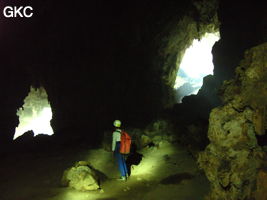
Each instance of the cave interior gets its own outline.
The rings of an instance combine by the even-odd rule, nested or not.
[[[264,2],[244,2],[221,0],[164,1],[140,0],[128,2],[120,0],[114,1],[62,2],[37,0],[29,3],[35,10],[32,18],[5,18],[1,16],[0,46],[0,81],[1,91],[0,152],[3,169],[0,173],[2,187],[0,196],[2,200],[31,199],[57,200],[62,199],[126,199],[125,195],[132,195],[132,199],[173,199],[172,195],[183,189],[185,194],[176,198],[183,200],[194,198],[195,184],[201,185],[202,179],[205,183],[199,194],[199,199],[222,200],[252,199],[267,200],[267,184],[266,158],[267,104],[267,69],[266,55],[267,47],[267,21],[266,6]],[[88,154],[89,150],[102,152],[103,157],[110,155],[111,136],[115,119],[121,120],[123,128],[127,130],[132,137],[136,152],[129,160],[138,167],[132,173],[133,177],[123,194],[113,193],[108,179],[98,194],[87,192],[84,196],[76,192],[62,194],[59,183],[64,170],[79,160],[93,159],[94,154]],[[177,92],[174,87],[180,64],[187,48],[192,45],[193,40],[199,40],[207,33],[220,33],[220,38],[211,49],[214,67],[213,74],[204,77],[202,86],[197,94],[184,97],[181,102],[177,102]],[[146,179],[148,187],[141,189],[141,177],[133,178],[143,173],[138,164],[147,162],[145,155],[141,162],[141,154],[151,155],[150,162],[156,165],[159,154],[151,154],[150,149],[165,148],[165,134],[170,145],[175,146],[190,157],[203,179],[184,171],[163,177],[155,183]],[[51,106],[52,115],[50,135],[36,135],[30,130],[14,139],[14,135],[21,120],[18,114],[35,103],[25,103],[30,91],[46,91],[38,93],[47,99],[44,104]],[[251,152],[249,159],[255,158],[255,166],[247,166],[238,155],[247,151]],[[218,120],[226,135],[235,134],[236,143],[227,142],[229,138],[225,136],[219,140],[214,135],[221,134]],[[173,159],[170,155],[180,156],[166,147],[162,160],[169,161]],[[53,178],[36,183],[24,179],[35,179],[40,174]],[[17,5],[17,1],[3,1],[0,6]],[[197,182],[184,189],[179,188],[179,184],[186,185],[195,178]],[[238,170],[250,171],[247,179],[238,174]],[[209,157],[208,152],[221,155],[221,160]],[[237,156],[244,165],[236,170]],[[230,178],[224,174],[238,175],[236,179]],[[248,133],[246,137],[236,136],[244,132]],[[36,110],[41,105],[36,97]],[[166,196],[154,195],[165,191]],[[204,165],[209,161],[211,169]],[[260,179],[265,186],[259,187]],[[243,127],[241,131],[232,127]],[[104,173],[106,169],[97,169]],[[263,67],[260,72],[258,65]],[[115,187],[120,187],[116,181]],[[217,169],[215,173],[211,168]]]

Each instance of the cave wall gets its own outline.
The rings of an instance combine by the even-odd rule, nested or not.
[[[1,86],[3,93],[2,103],[6,109],[1,114],[3,126],[3,135],[7,136],[3,142],[12,138],[14,128],[17,124],[16,110],[22,105],[24,99],[32,85],[37,87],[41,85],[46,89],[53,112],[52,125],[58,135],[98,135],[101,130],[111,127],[113,119],[117,118],[122,120],[128,125],[138,125],[143,124],[155,117],[164,107],[170,98],[172,89],[170,89],[177,71],[176,62],[190,41],[198,36],[210,22],[205,16],[211,12],[215,15],[215,7],[207,10],[200,8],[202,4],[185,1],[180,2],[172,1],[156,1],[147,0],[133,2],[127,6],[123,1],[111,2],[98,1],[76,4],[65,2],[64,4],[53,2],[36,1],[31,4],[35,9],[34,17],[29,19],[9,19],[1,18],[1,23],[4,28],[1,34],[1,76]],[[16,1],[10,2],[4,1],[0,9],[7,5],[16,5]]]
[[[250,40],[252,36],[263,37],[262,31],[265,23],[255,24],[255,30],[247,37],[246,33],[238,43],[230,43],[234,40],[230,37],[234,31],[236,37],[241,34],[243,30],[234,29],[244,17],[249,20],[246,10],[239,9],[237,3],[219,2],[213,0],[191,1],[167,1],[161,0],[156,2],[151,0],[135,1],[127,4],[123,1],[109,2],[100,0],[96,1],[73,3],[65,2],[63,6],[60,2],[36,1],[31,3],[35,10],[35,16],[30,19],[0,19],[2,30],[0,34],[1,46],[0,50],[1,68],[0,78],[3,97],[0,101],[4,108],[1,114],[1,134],[5,139],[0,141],[4,143],[12,138],[18,120],[15,114],[17,109],[22,105],[31,85],[36,86],[42,85],[46,89],[54,114],[52,125],[58,135],[93,135],[98,136],[104,129],[111,128],[114,118],[120,118],[126,125],[139,126],[157,117],[162,110],[174,103],[172,84],[174,83],[178,68],[176,64],[179,63],[184,51],[194,38],[198,38],[207,31],[218,29],[219,25],[216,11],[219,7],[219,19],[222,23],[222,42],[218,43],[214,49],[215,54],[214,61],[218,68],[214,71],[220,75],[228,59],[221,59],[232,55],[236,56],[235,61],[239,59],[233,52],[238,51],[238,55],[247,47],[263,40],[261,39]],[[205,105],[213,96],[206,98],[209,88],[216,90],[213,78],[207,78],[207,88],[203,90],[203,104],[196,103],[198,99],[191,101],[196,106]],[[241,13],[228,17],[224,12],[230,8],[233,14],[236,9],[243,14],[232,23],[228,20]],[[264,16],[261,11],[248,23],[251,24]],[[16,5],[18,1],[6,1],[0,5],[1,9],[6,5]],[[178,109],[175,115],[183,116]],[[232,32],[228,32],[228,26],[232,26]],[[259,4],[256,9],[263,9]],[[239,44],[243,44],[240,51]],[[226,78],[222,74],[221,79]],[[225,48],[229,44],[236,46],[229,46]],[[23,5],[27,3],[19,2]],[[245,22],[242,27],[246,27]],[[207,110],[204,106],[202,110]]]
[[[182,58],[186,50],[192,43],[194,39],[200,39],[206,32],[215,32],[219,31],[219,22],[217,16],[218,2],[215,0],[207,0],[203,1],[195,1],[189,2],[183,6],[178,4],[176,9],[174,11],[175,5],[173,9],[168,8],[166,12],[161,12],[165,15],[161,16],[160,24],[154,38],[155,41],[151,49],[157,50],[153,56],[153,69],[150,71],[158,71],[158,78],[157,82],[159,82],[161,86],[160,90],[162,94],[161,99],[161,105],[165,108],[171,107],[175,103],[175,92],[173,88]]]
[[[266,90],[267,80],[267,59],[266,55],[267,51],[267,43],[265,43],[246,51],[244,60],[242,60],[236,70],[235,78],[224,82],[221,89],[221,93],[224,105],[213,109],[210,114],[208,136],[210,143],[206,148],[205,151],[200,153],[198,159],[200,166],[205,172],[207,177],[211,183],[211,192],[207,199],[220,200],[252,199],[254,197],[256,188],[261,186],[256,186],[256,180],[259,172],[259,168],[263,167],[264,161],[266,155],[259,143],[256,136],[266,134],[266,104],[267,94]]]
[[[175,104],[169,112],[172,117],[183,124],[187,125],[201,120],[208,120],[210,111],[214,108],[222,104],[218,94],[223,81],[234,77],[235,76],[234,72],[236,67],[243,58],[244,52],[248,49],[258,45],[267,41],[267,15],[265,11],[265,2],[259,2],[255,3],[251,2],[241,2],[222,0],[219,3],[217,12],[218,14],[219,28],[221,39],[215,43],[212,50],[214,67],[214,75],[205,77],[203,81],[203,85],[198,94],[185,97],[182,104]]]
[[[251,3],[253,2],[235,2],[224,0],[219,2],[218,17],[221,24],[220,28],[221,40],[214,45],[213,52],[215,69],[214,70],[214,74],[221,84],[223,82],[221,81],[233,78],[235,69],[238,64],[243,57],[245,51],[255,46],[267,41],[267,15],[265,11],[265,2]]]

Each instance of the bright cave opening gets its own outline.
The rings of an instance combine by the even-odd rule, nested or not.
[[[182,102],[183,97],[188,96],[192,94],[197,94],[203,83],[203,78],[208,75],[213,75],[214,66],[213,63],[212,48],[215,42],[220,39],[219,31],[214,33],[206,33],[200,40],[194,39],[191,46],[186,50],[183,58],[179,67],[174,87],[176,91],[177,95],[177,99],[178,103]]]
[[[19,118],[19,124],[17,128],[16,126],[15,134],[13,138],[14,141],[17,137],[18,137],[29,131],[33,131],[34,135],[35,136],[40,134],[51,135],[54,133],[52,128],[50,124],[50,122],[52,118],[52,110],[50,104],[48,100],[48,96],[44,88],[42,87],[38,88],[34,88],[32,86],[28,95],[24,100],[24,103],[22,107],[17,110],[17,115]]]

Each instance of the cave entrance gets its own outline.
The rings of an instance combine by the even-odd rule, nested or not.
[[[19,118],[19,124],[17,128],[16,126],[15,134],[13,138],[14,140],[18,137],[29,131],[33,131],[34,135],[35,136],[39,134],[42,134],[51,135],[54,133],[52,128],[50,124],[50,122],[52,118],[52,110],[50,104],[48,100],[48,96],[44,88],[42,87],[38,88],[34,88],[32,86],[28,95],[24,100],[24,103],[22,107],[17,110],[17,115]]]
[[[200,40],[194,39],[191,46],[186,50],[180,65],[177,75],[174,88],[177,92],[177,102],[181,103],[183,97],[193,94],[197,94],[203,83],[203,78],[208,75],[213,75],[213,70],[214,68],[212,60],[213,60],[212,52],[212,48],[215,42],[220,39],[219,32],[213,33],[206,33]]]

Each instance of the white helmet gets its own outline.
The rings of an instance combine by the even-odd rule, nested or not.
[[[119,128],[121,125],[121,121],[119,120],[115,120],[113,124],[114,126]]]

